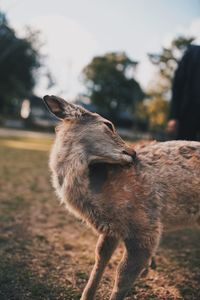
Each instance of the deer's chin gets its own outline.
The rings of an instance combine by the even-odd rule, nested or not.
[[[129,156],[130,155],[123,154],[121,158],[121,163],[124,164],[124,165],[133,163],[133,157]]]
[[[113,155],[113,157],[96,157],[91,160],[90,159],[89,165],[93,165],[99,163],[117,164],[122,165],[126,165],[131,164],[133,163],[133,159],[130,155],[124,154],[119,154],[117,155]]]

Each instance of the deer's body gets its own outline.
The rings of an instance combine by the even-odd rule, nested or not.
[[[55,143],[51,153],[50,163],[54,186],[59,196],[69,209],[92,226],[100,235],[96,251],[96,262],[87,285],[80,300],[94,300],[96,290],[104,269],[117,245],[119,240],[124,240],[125,250],[124,256],[118,268],[114,287],[110,300],[120,300],[124,298],[132,283],[149,263],[157,248],[162,232],[166,230],[173,230],[183,227],[189,227],[200,222],[200,142],[175,141],[151,144],[134,150],[129,147],[120,139],[115,131],[109,132],[108,128],[100,126],[101,122],[108,125],[108,121],[95,114],[78,110],[79,114],[64,120],[58,131]],[[65,103],[61,102],[66,114]],[[51,106],[51,100],[47,105]],[[62,101],[56,97],[57,101]]]

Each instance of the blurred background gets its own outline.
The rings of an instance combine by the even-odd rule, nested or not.
[[[132,143],[155,139],[167,140],[166,128],[168,123],[172,94],[173,78],[179,62],[190,44],[200,45],[200,0],[100,0],[59,0],[55,1],[43,0],[0,0],[0,187],[0,300],[79,300],[94,261],[93,256],[96,240],[96,236],[80,222],[68,214],[63,207],[59,206],[51,186],[48,164],[49,151],[54,137],[53,132],[57,119],[50,115],[43,103],[42,97],[47,94],[54,94],[79,104],[112,120],[122,136]],[[139,280],[127,299],[192,300],[200,299],[200,240],[199,231],[193,229],[171,234],[163,239],[156,257],[159,269],[150,271],[147,277]],[[108,299],[116,266],[124,249],[120,247],[107,269],[97,296],[97,300]]]
[[[192,43],[200,44],[200,0],[152,1],[140,0],[113,1],[100,1],[83,0],[50,2],[45,0],[27,1],[6,0],[0,2],[0,122],[2,126],[24,129],[28,128],[44,130],[50,130],[55,124],[56,120],[51,117],[46,110],[40,98],[47,94],[53,94],[61,96],[70,101],[78,103],[111,119],[121,131],[131,137],[154,135],[158,139],[164,136],[168,114],[171,92],[172,81],[177,65],[188,45]]]

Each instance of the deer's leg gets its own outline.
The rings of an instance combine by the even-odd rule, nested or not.
[[[155,247],[151,247],[147,249],[143,247],[138,246],[136,242],[135,241],[130,239],[125,241],[125,249],[123,257],[118,267],[116,276],[115,281],[115,283],[110,300],[122,300],[130,289],[132,285],[132,284],[135,280],[140,274],[148,265],[152,255]]]
[[[153,256],[151,262],[150,267],[152,270],[156,270],[157,269],[157,265],[156,261],[155,256]]]
[[[84,290],[82,295],[81,300],[93,300],[99,283],[106,265],[111,257],[118,244],[118,239],[114,237],[101,235],[98,240],[96,248],[95,259],[95,264],[91,273],[87,284]]]
[[[146,277],[148,274],[150,269],[155,270],[156,270],[157,266],[157,264],[154,256],[153,258],[152,256],[150,264],[146,269],[145,268],[141,275],[142,277]]]

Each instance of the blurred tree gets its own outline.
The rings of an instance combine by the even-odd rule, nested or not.
[[[148,96],[149,100],[144,102],[143,106],[139,107],[139,115],[141,120],[143,120],[145,115],[148,122],[149,128],[153,130],[161,130],[165,128],[167,121],[169,105],[169,101],[171,97],[171,90],[173,77],[179,61],[187,48],[191,44],[194,39],[193,37],[189,37],[179,36],[173,40],[168,48],[162,47],[161,53],[153,54],[148,54],[150,61],[155,65],[157,70],[153,80],[149,84],[146,93]],[[141,115],[143,111],[143,116]]]
[[[157,68],[157,76],[155,76],[155,80],[154,84],[156,85],[155,90],[157,95],[158,93],[164,98],[169,99],[169,92],[171,89],[173,76],[178,64],[178,63],[183,55],[183,54],[189,45],[194,41],[194,37],[189,37],[179,36],[173,40],[168,48],[164,47],[162,48],[161,53],[153,54],[148,54],[150,60]],[[151,91],[151,94],[153,91],[153,81],[150,87]]]
[[[35,79],[36,77],[34,72],[40,67],[41,63],[40,61],[41,59],[38,48],[38,34],[30,30],[26,38],[18,38],[16,35],[14,30],[9,26],[8,22],[4,13],[0,12],[0,107],[1,113],[6,112],[11,105],[14,100],[21,97],[26,97],[30,95],[35,84]]]
[[[143,99],[144,95],[140,86],[134,78],[134,74],[137,62],[133,61],[123,52],[117,52],[115,53],[108,53],[103,56],[94,57],[92,61],[83,69],[83,78],[87,88],[89,96],[93,104],[95,104],[99,111],[101,113],[116,121],[119,117],[120,112],[127,111],[127,110],[133,112],[135,107],[135,103]]]
[[[137,123],[141,129],[147,130],[148,129],[151,131],[162,131],[166,126],[167,122],[167,118],[169,107],[169,101],[167,101],[162,98],[158,95],[155,95],[150,98],[138,104],[136,111],[137,121]]]

